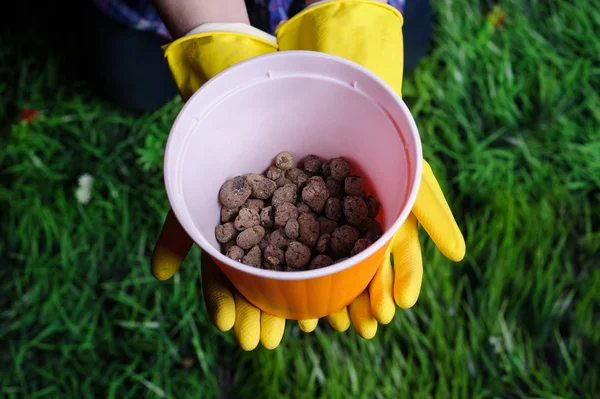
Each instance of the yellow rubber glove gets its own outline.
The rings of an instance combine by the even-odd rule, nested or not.
[[[461,261],[465,254],[465,241],[436,179],[428,163],[424,161],[422,180],[416,201],[410,216],[392,240],[388,251],[395,261],[393,266],[389,259],[380,267],[366,291],[357,298],[349,307],[329,316],[328,320],[335,330],[344,331],[352,324],[359,335],[369,340],[376,334],[378,322],[386,325],[393,319],[396,304],[402,308],[411,308],[417,300],[420,292],[423,272],[422,258],[418,234],[418,222],[422,225],[442,253],[452,261]],[[277,28],[276,35],[281,50],[308,50],[324,52],[351,60],[371,70],[387,82],[401,96],[404,58],[402,27],[404,18],[395,8],[383,3],[367,0],[333,0],[318,3],[309,7]]]
[[[188,100],[200,86],[214,76],[232,65],[252,57],[278,51],[275,38],[245,24],[206,24],[194,30],[190,34],[163,47],[164,56],[183,99]],[[260,311],[235,290],[211,258],[203,253],[202,260],[202,283],[205,302],[213,324],[221,331],[228,331],[233,327],[235,336],[241,348],[252,351],[260,342],[266,349],[273,349],[279,345],[285,331],[285,320]],[[151,265],[153,275],[160,280],[167,280],[176,273],[194,243],[179,223],[172,211],[169,211],[153,252]],[[299,321],[300,328],[306,332],[314,331],[318,320]]]

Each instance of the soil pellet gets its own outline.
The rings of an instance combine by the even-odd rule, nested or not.
[[[359,238],[356,242],[353,248],[350,253],[351,257],[363,251],[372,245],[372,243],[369,239],[363,238]]]
[[[239,247],[234,245],[229,248],[226,253],[226,256],[233,260],[240,262],[245,255],[244,251],[243,249]]]
[[[368,196],[365,200],[368,210],[368,217],[371,218],[375,218],[378,216],[380,209],[380,203],[372,196]]]
[[[382,235],[382,228],[380,224],[377,220],[368,218],[360,225],[361,232],[364,238],[368,239],[373,242],[377,241]]]
[[[234,224],[236,231],[243,231],[252,227],[260,225],[260,216],[258,212],[252,209],[248,208],[241,208],[239,213],[235,220]]]
[[[237,232],[235,228],[233,223],[229,222],[222,225],[217,226],[215,233],[216,238],[219,242],[224,244],[236,237]]]
[[[355,244],[359,238],[359,230],[349,225],[345,225],[338,228],[333,232],[331,236],[330,247],[330,252],[334,258],[346,257],[349,255]]]
[[[350,172],[350,166],[346,160],[342,158],[336,158],[331,161],[331,177],[339,181],[343,181],[347,177],[349,176]]]
[[[343,182],[334,179],[330,177],[326,180],[326,184],[330,197],[339,198],[343,198]]]
[[[283,229],[273,231],[270,235],[269,240],[269,244],[275,246],[275,247],[284,249],[287,248],[289,241]]]
[[[239,207],[232,208],[228,208],[224,206],[221,209],[221,221],[222,223],[226,223],[234,221],[239,211]]]
[[[275,166],[270,166],[266,174],[266,177],[271,180],[276,181],[280,178],[285,176],[284,175],[284,171],[283,171]]]
[[[276,207],[275,211],[274,222],[274,227],[277,229],[285,227],[288,220],[293,219],[298,219],[298,210],[294,204],[290,203],[284,203]]]
[[[309,176],[313,176],[319,174],[321,171],[322,161],[318,156],[314,155],[308,155],[304,160],[304,170]]]
[[[310,262],[310,266],[309,269],[312,270],[321,268],[332,265],[334,263],[330,256],[326,256],[328,255],[319,254]]]
[[[265,261],[272,265],[276,266],[280,266],[284,264],[285,258],[284,251],[280,248],[276,247],[272,245],[268,245],[265,249],[263,254]]]
[[[295,203],[297,198],[297,186],[293,184],[287,184],[282,187],[277,189],[274,193],[271,201],[272,205],[276,207],[284,203]]]
[[[305,172],[298,168],[292,168],[286,172],[286,178],[288,179],[299,188],[303,187],[308,181],[309,179]]]
[[[263,252],[268,245],[269,245],[270,241],[270,232],[266,232],[262,239],[261,240],[258,244],[259,247]]]
[[[274,224],[273,206],[269,206],[264,208],[263,208],[260,213],[260,225],[266,228],[272,228]]]
[[[322,214],[324,210],[326,202],[329,197],[329,193],[326,185],[322,177],[317,176],[311,177],[302,191],[302,198],[303,202],[307,204],[310,208],[312,210],[318,214]]]
[[[291,220],[288,220],[285,226],[284,230],[287,237],[294,240],[298,238],[299,234],[299,224],[298,220],[294,219],[289,219]]]
[[[287,271],[313,270],[341,262],[364,251],[382,236],[382,227],[376,219],[380,212],[380,203],[374,196],[366,196],[362,177],[354,174],[349,163],[341,157],[324,161],[315,155],[309,155],[298,163],[301,167],[295,167],[292,155],[285,151],[275,156],[275,165],[270,166],[264,174],[252,173],[227,180],[220,189],[218,195],[221,205],[220,216],[221,224],[215,228],[215,237],[221,244],[221,251],[230,258],[248,265],[266,270]]]
[[[260,199],[248,199],[242,207],[242,208],[246,208],[254,210],[259,213],[264,207],[264,201]]]
[[[252,189],[245,177],[238,176],[227,181],[221,188],[219,194],[219,199],[222,205],[228,208],[234,208],[239,207],[245,203],[252,193]]]
[[[304,213],[306,213],[311,212],[310,207],[309,209],[308,205],[303,202],[301,202],[297,204],[297,207],[299,214]]]
[[[238,234],[236,241],[237,245],[243,249],[249,249],[256,245],[261,241],[265,234],[265,229],[261,226],[255,226],[245,230]]]
[[[257,267],[257,268],[261,266],[262,262],[262,252],[258,246],[253,246],[250,250],[242,259],[242,263],[243,263],[250,266]]]
[[[297,271],[301,270],[310,262],[311,252],[309,247],[297,241],[292,241],[285,252],[285,260],[287,267],[288,271]]]
[[[299,216],[298,220],[299,228],[299,236],[298,241],[312,248],[316,243],[320,235],[320,228],[319,223],[315,217],[309,213],[304,213]]]
[[[275,166],[282,170],[288,170],[292,168],[293,166],[293,159],[292,154],[286,151],[285,151],[278,153],[275,159]]]
[[[367,218],[368,214],[368,210],[367,206],[365,202],[362,198],[353,196],[348,196],[344,198],[343,206],[343,210],[344,216],[348,223],[354,226],[358,226]]]
[[[271,197],[277,188],[277,184],[273,181],[263,176],[256,174],[248,174],[247,179],[251,187],[251,194],[253,198],[265,200]]]
[[[292,181],[284,177],[282,177],[276,180],[277,189],[278,188],[280,188],[284,186],[289,184],[293,184]]]
[[[333,198],[329,197],[327,201],[325,207],[325,216],[329,219],[339,221],[342,216],[342,204],[339,198]]]
[[[262,266],[261,268],[265,270],[279,271],[283,271],[283,265],[273,265],[266,261],[264,261],[261,266]]]
[[[333,233],[333,231],[339,227],[339,223],[328,218],[324,216],[320,216],[318,220],[320,227],[320,233],[323,234],[329,234]]]
[[[329,250],[329,246],[331,238],[331,234],[322,234],[319,238],[316,245],[316,251],[321,254],[325,253]]]
[[[364,197],[365,193],[364,192],[364,186],[362,178],[357,176],[348,176],[344,181],[344,190],[346,195],[349,196]]]

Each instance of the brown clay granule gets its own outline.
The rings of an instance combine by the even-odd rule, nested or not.
[[[237,217],[234,222],[235,229],[239,231],[243,231],[249,228],[260,225],[260,217],[259,213],[255,210],[248,208],[241,208]]]
[[[368,210],[367,206],[365,202],[361,197],[348,196],[344,198],[343,206],[343,210],[344,216],[346,220],[349,224],[354,226],[358,226],[366,219],[368,214]]]
[[[318,220],[320,227],[320,233],[323,234],[329,234],[333,233],[333,231],[339,227],[339,223],[324,216],[320,216]]]
[[[252,189],[245,177],[238,176],[227,181],[221,188],[219,194],[219,199],[222,205],[228,208],[234,208],[239,207],[245,203],[252,193]]]
[[[299,228],[299,236],[298,241],[312,248],[316,243],[320,235],[320,228],[319,223],[315,217],[309,213],[304,213],[299,216],[298,220]]]
[[[293,158],[291,154],[292,153],[286,152],[288,151],[283,151],[276,156],[275,161],[275,166],[282,170],[288,170],[292,168],[293,166]]]
[[[250,266],[257,267],[257,268],[261,266],[262,262],[262,252],[258,246],[253,246],[250,250],[242,259],[242,263],[243,263]]]
[[[269,240],[269,244],[275,246],[275,247],[284,249],[287,248],[289,241],[283,229],[273,231],[270,235]]]
[[[312,270],[332,265],[334,263],[331,257],[328,256],[323,254],[319,254],[310,262],[310,266],[309,269]]]
[[[235,228],[233,223],[229,222],[222,225],[217,226],[215,233],[216,239],[221,243],[226,243],[236,237],[237,232]]]
[[[344,195],[343,186],[343,182],[341,181],[336,180],[330,177],[331,178],[327,178],[326,183],[327,188],[330,195],[330,197],[338,198],[342,199]]]
[[[248,199],[241,208],[248,208],[254,210],[259,213],[264,207],[264,201],[260,199]]]
[[[276,181],[280,178],[285,176],[284,175],[284,171],[280,169],[275,166],[270,166],[266,174],[266,177],[271,180]]]
[[[308,155],[304,160],[304,171],[305,171],[307,175],[312,176],[319,174],[321,171],[322,162],[320,158],[318,156],[314,155]]]
[[[232,246],[226,251],[226,256],[236,261],[240,262],[244,256],[245,254],[243,249],[237,246]]]
[[[329,194],[327,187],[323,179],[319,176],[315,176],[310,178],[305,186],[302,191],[302,198],[303,202],[307,204],[309,208],[318,214],[323,213]]]
[[[285,260],[284,251],[280,248],[276,247],[272,245],[270,245],[265,248],[263,255],[264,255],[264,260],[270,264],[274,266],[280,266],[284,265]]]
[[[349,176],[350,172],[350,166],[346,160],[342,158],[336,158],[331,161],[331,177],[338,181],[342,181]]]
[[[309,179],[305,172],[298,168],[292,168],[286,172],[286,178],[287,178],[294,184],[298,187],[302,187],[306,184]]]
[[[226,223],[234,221],[239,211],[239,207],[232,208],[228,208],[224,206],[221,209],[221,221],[222,223]]]
[[[278,188],[280,188],[284,186],[289,184],[293,184],[291,180],[284,177],[282,177],[276,180],[277,189]]]
[[[330,252],[333,258],[347,257],[349,255],[355,244],[359,238],[359,231],[354,227],[347,225],[345,225],[338,228],[333,232],[331,236],[330,247]]]
[[[298,210],[294,204],[290,203],[284,203],[277,206],[275,210],[274,225],[275,229],[284,228],[289,219],[298,219]]]
[[[322,234],[319,238],[316,245],[316,251],[321,254],[328,252],[331,238],[331,234]]]
[[[260,225],[266,228],[272,228],[274,224],[273,206],[269,206],[264,208],[263,208],[260,213]]]
[[[256,245],[261,241],[265,234],[265,229],[261,226],[255,226],[240,232],[236,239],[237,245],[243,249],[249,249]]]
[[[382,236],[382,227],[376,219],[380,212],[380,204],[374,196],[366,196],[362,177],[353,174],[350,164],[342,157],[324,161],[315,155],[310,155],[300,162],[302,169],[294,166],[292,155],[288,152],[282,152],[275,157],[275,163],[263,174],[252,173],[227,180],[219,191],[221,225],[215,228],[215,237],[221,244],[221,251],[232,259],[254,267],[270,270],[287,271],[312,270],[341,262],[365,250]]]
[[[368,210],[368,217],[371,218],[375,218],[378,216],[380,208],[380,203],[373,196],[369,196],[365,198],[365,200]]]
[[[311,252],[309,247],[297,241],[292,241],[285,252],[285,260],[287,267],[287,271],[296,271],[303,270],[306,265],[310,262]]]
[[[361,238],[356,241],[356,242],[353,248],[350,253],[350,256],[353,256],[363,251],[372,245],[371,241],[365,238]]]
[[[325,216],[329,219],[339,221],[342,216],[342,204],[339,198],[333,198],[329,197],[327,201],[325,207]]]
[[[348,176],[344,181],[344,191],[347,196],[364,197],[365,193],[364,192],[364,186],[362,178],[357,176]]]
[[[282,187],[277,189],[274,193],[271,200],[272,205],[276,207],[284,203],[295,203],[297,198],[297,186],[293,184],[287,184]]]
[[[298,220],[294,219],[289,219],[291,220],[288,220],[285,226],[284,230],[287,237],[294,240],[298,238],[299,234],[299,224]]]

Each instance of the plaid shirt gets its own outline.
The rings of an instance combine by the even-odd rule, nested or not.
[[[92,0],[95,5],[102,11],[110,17],[137,30],[153,32],[168,39],[172,38],[151,3],[151,0]],[[268,33],[273,34],[277,26],[283,21],[288,20],[288,11],[293,0],[253,0],[257,7],[268,7],[269,13],[269,23],[271,32]],[[389,0],[389,4],[403,12],[406,0]]]

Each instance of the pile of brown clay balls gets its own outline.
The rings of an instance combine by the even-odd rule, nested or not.
[[[222,206],[220,218],[221,224],[215,229],[216,238],[222,245],[222,252],[231,259],[253,267],[279,271],[294,271],[313,270],[341,262],[365,250],[382,236],[382,227],[376,219],[381,205],[373,196],[366,196],[362,178],[352,174],[351,165],[342,157],[323,162],[317,155],[309,155],[301,162],[302,168],[294,167],[292,155],[288,152],[282,152],[275,157],[275,165],[270,167],[266,173],[234,177],[223,184],[219,192],[219,200]]]

